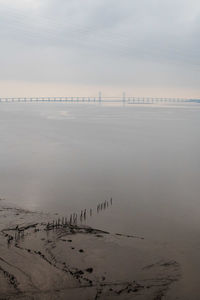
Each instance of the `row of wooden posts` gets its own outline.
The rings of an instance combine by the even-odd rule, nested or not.
[[[85,222],[88,214],[91,217],[93,213],[93,210],[91,209],[88,210],[86,209],[83,210],[81,210],[80,214],[74,213],[72,215],[71,213],[69,218],[65,217],[60,217],[57,219],[47,223],[46,228],[47,230],[67,227],[70,226],[76,226],[79,222],[79,220],[81,224],[84,220]],[[103,210],[104,210],[109,207],[110,204],[111,206],[113,201],[111,197],[109,201],[105,200],[104,202],[98,204],[96,208],[97,213],[98,213]]]
[[[90,208],[89,210],[85,209],[81,211],[79,215],[76,213],[71,214],[69,218],[65,217],[60,217],[57,219],[47,223],[46,228],[46,230],[61,228],[63,228],[71,226],[77,226],[78,222],[82,223],[84,219],[85,222],[86,221],[87,215],[92,216],[93,212],[94,211]],[[17,225],[13,230],[15,231],[14,236],[10,235],[6,233],[4,237],[7,237],[8,245],[9,245],[11,241],[17,241],[24,237],[24,232],[27,228],[21,227],[21,228]],[[96,211],[98,213],[108,208],[113,202],[113,201],[111,197],[109,201],[105,200],[104,202],[97,204]],[[32,225],[27,226],[29,227],[34,227],[36,231],[40,230],[36,228],[37,223]]]

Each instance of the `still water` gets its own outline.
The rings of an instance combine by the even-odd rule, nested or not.
[[[189,241],[196,241],[200,236],[200,105],[189,104],[169,105],[162,106],[150,105],[109,106],[88,104],[40,103],[0,103],[0,196],[27,209],[59,213],[63,215],[68,215],[73,212],[79,212],[83,209],[93,209],[92,217],[87,217],[87,224],[113,232],[120,232],[130,234],[136,234],[172,243],[185,243],[186,236]],[[100,213],[96,213],[97,204],[109,199],[113,197],[113,205]]]

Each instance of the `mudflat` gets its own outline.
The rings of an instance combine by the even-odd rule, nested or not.
[[[28,211],[15,206],[2,199],[0,203],[0,299],[118,299],[161,299],[167,295],[173,284],[179,280],[181,273],[179,263],[159,248],[153,241],[147,240],[143,237],[119,233],[113,234],[81,224],[73,224],[64,220],[52,221],[53,216],[49,214]]]

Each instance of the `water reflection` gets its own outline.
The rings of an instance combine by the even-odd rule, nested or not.
[[[131,234],[135,233],[165,240],[185,239],[185,235],[189,236],[198,235],[200,209],[199,202],[200,187],[199,183],[200,173],[199,153],[200,149],[199,133],[200,121],[199,115],[200,107],[192,106],[171,107],[143,106],[120,107],[60,104],[34,104],[26,105],[21,103],[9,105],[1,104],[0,117],[1,124],[0,129],[1,142],[0,153],[0,186],[1,196],[27,209],[57,212],[59,216],[67,217],[67,222],[87,223],[92,226],[110,231]],[[115,204],[112,210],[106,208],[111,206],[110,199],[112,195]],[[66,221],[59,220],[59,224]]]

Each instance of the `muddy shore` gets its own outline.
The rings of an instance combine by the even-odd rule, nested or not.
[[[79,224],[71,224],[64,219],[57,224],[52,223],[52,215],[24,210],[7,203],[3,198],[0,202],[0,299],[116,299],[151,299],[158,300],[166,297],[174,283],[178,281],[181,275],[179,263],[171,257],[164,255],[156,245],[143,237],[132,235],[127,236],[120,233],[114,234]]]

